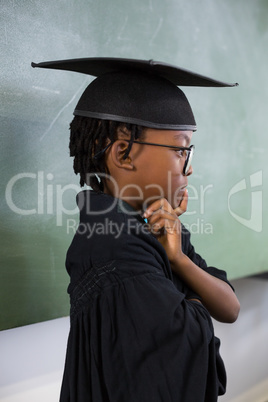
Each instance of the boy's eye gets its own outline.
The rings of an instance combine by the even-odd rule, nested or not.
[[[177,155],[181,158],[184,156],[185,150],[175,150]]]

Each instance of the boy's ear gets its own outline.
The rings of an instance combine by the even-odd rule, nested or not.
[[[124,159],[125,154],[129,145],[129,143],[123,140],[116,140],[112,145],[110,154],[113,162],[116,167],[125,169],[129,170],[133,170],[134,168],[133,162],[131,156],[131,151],[128,155],[127,158]]]

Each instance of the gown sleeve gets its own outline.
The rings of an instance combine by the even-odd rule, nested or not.
[[[195,264],[208,273],[213,276],[224,281],[234,290],[234,289],[228,280],[226,272],[212,266],[208,266],[205,260],[196,252],[194,247],[191,243],[191,234],[182,223],[182,249],[183,253],[189,257]],[[181,282],[181,280],[176,273],[172,273],[173,281],[178,290],[185,294],[186,298],[189,299],[195,298],[201,300],[201,297],[197,294],[185,284]]]

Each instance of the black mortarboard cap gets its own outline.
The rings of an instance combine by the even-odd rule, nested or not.
[[[37,67],[78,72],[97,77],[86,89],[82,95],[74,111],[74,115],[110,120],[134,124],[157,129],[178,130],[196,130],[196,124],[191,107],[184,93],[177,86],[226,87],[238,85],[218,81],[175,66],[151,60],[147,61],[131,59],[111,58],[84,58],[76,59],[44,62],[37,64],[32,62],[32,67]]]

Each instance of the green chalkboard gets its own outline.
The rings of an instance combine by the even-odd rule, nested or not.
[[[69,310],[67,293],[68,279],[64,265],[66,252],[78,222],[75,195],[79,190],[78,179],[72,172],[72,161],[68,156],[68,129],[76,102],[91,78],[74,73],[33,69],[30,62],[98,56],[152,59],[176,65],[228,82],[239,82],[240,86],[235,88],[186,88],[185,92],[192,105],[198,125],[193,141],[196,146],[193,175],[190,180],[189,193],[190,199],[188,212],[181,219],[193,231],[193,241],[197,249],[211,265],[227,270],[230,279],[267,270],[268,248],[266,203],[267,195],[267,138],[266,129],[268,90],[267,68],[268,64],[268,2],[264,0],[207,0],[203,1],[195,0],[116,0],[112,1],[70,0],[57,1],[51,0],[6,0],[1,3],[0,15],[1,87],[0,117],[1,121],[1,220],[0,239],[1,243],[0,300],[1,309],[0,330],[67,315]]]

